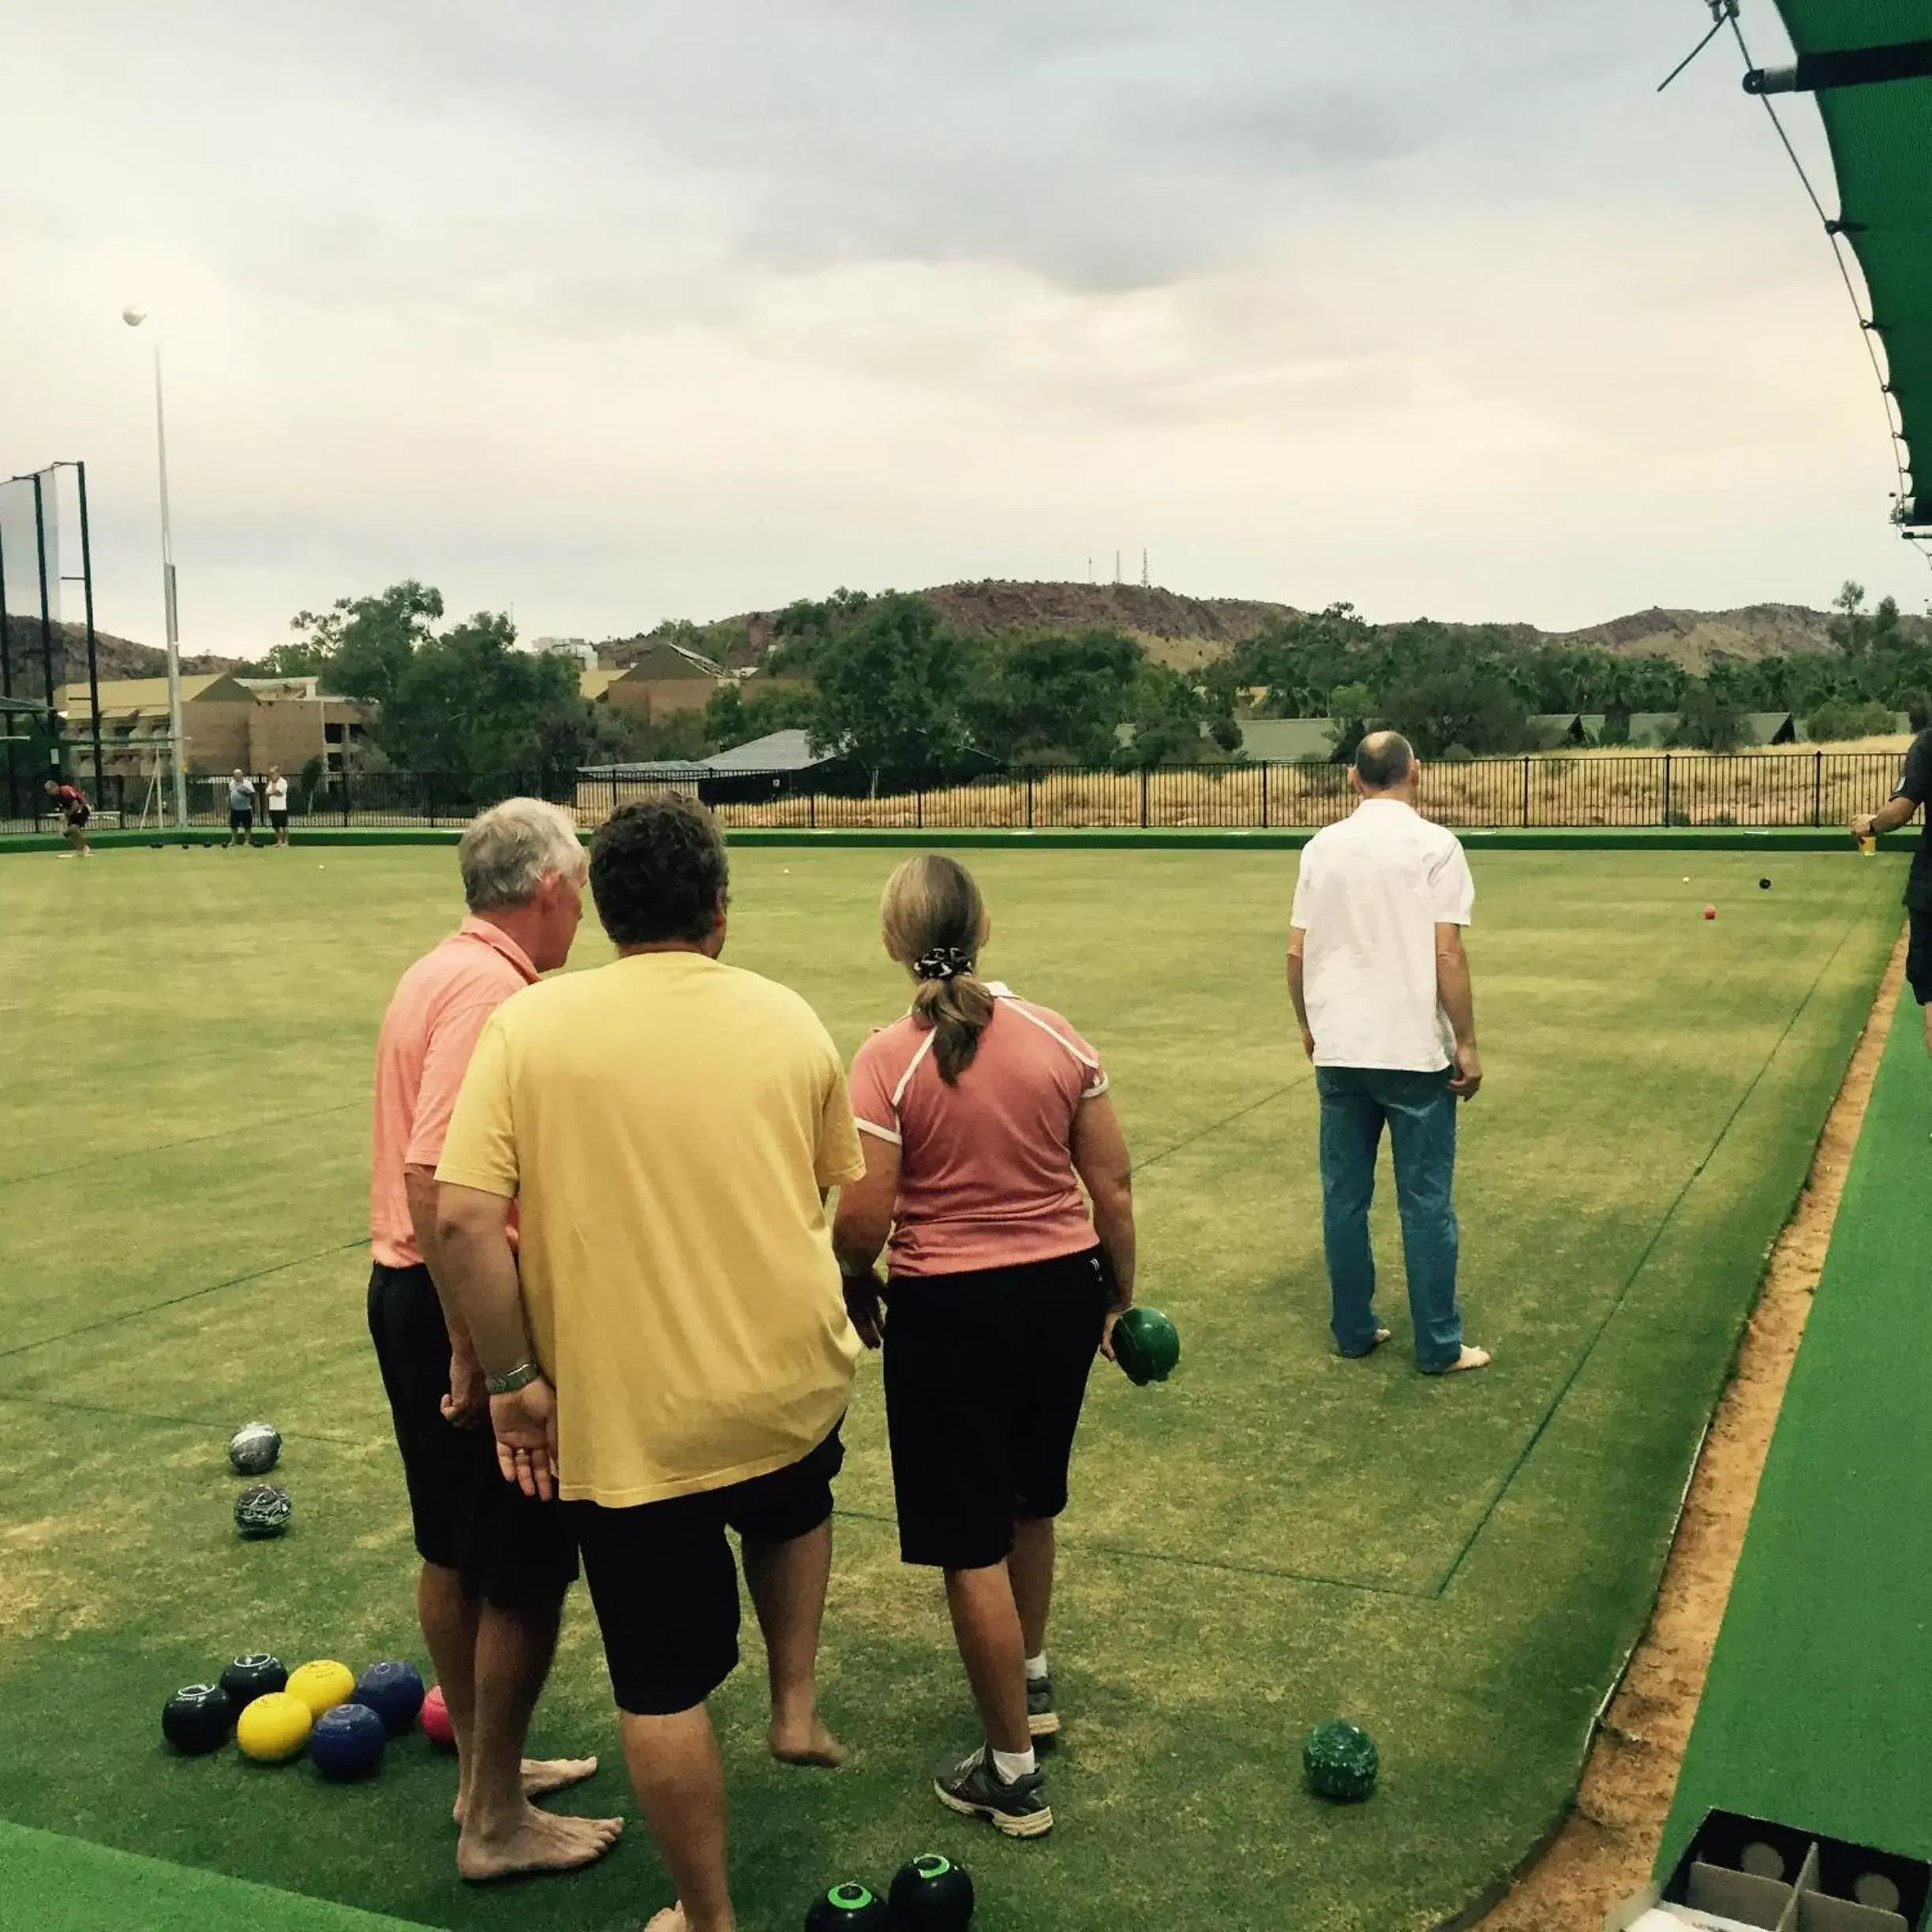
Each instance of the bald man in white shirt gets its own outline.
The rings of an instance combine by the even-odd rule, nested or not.
[[[1335,1347],[1346,1357],[1366,1357],[1391,1336],[1375,1317],[1376,1271],[1368,1226],[1380,1144],[1385,1125],[1391,1140],[1417,1366],[1429,1375],[1487,1367],[1489,1354],[1464,1344],[1457,1292],[1459,1232],[1452,1200],[1458,1104],[1473,1098],[1482,1082],[1470,972],[1460,935],[1473,917],[1474,885],[1459,841],[1415,811],[1421,765],[1406,738],[1383,731],[1366,737],[1356,753],[1350,780],[1361,802],[1350,818],[1318,833],[1302,852],[1286,962],[1289,988],[1320,1095],[1324,1248],[1331,1283]]]

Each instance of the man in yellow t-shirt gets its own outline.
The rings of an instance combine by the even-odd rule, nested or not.
[[[574,1516],[638,1799],[679,1893],[648,1932],[732,1932],[722,1765],[704,1703],[738,1661],[739,1588],[725,1531],[736,1529],[770,1663],[773,1753],[786,1762],[833,1765],[844,1755],[817,1713],[814,1667],[830,1560],[831,1481],[843,1462],[839,1432],[861,1345],[848,1316],[824,1208],[826,1192],[864,1171],[839,1054],[807,1004],[785,987],[718,962],[726,934],[727,856],[710,813],[668,793],[623,808],[597,836],[589,871],[598,915],[620,955],[612,965],[528,987],[497,1009],[472,1056],[438,1166],[440,1242],[488,1385],[503,1472],[531,1495],[562,1496]],[[505,1200],[518,1203],[520,1256],[504,1236]]]

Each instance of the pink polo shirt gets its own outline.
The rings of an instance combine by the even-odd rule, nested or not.
[[[874,1035],[859,1052],[851,1076],[852,1106],[859,1130],[898,1144],[901,1162],[889,1265],[893,1277],[944,1275],[1027,1264],[1080,1252],[1096,1245],[1097,1234],[1073,1166],[1069,1138],[1081,1103],[1106,1091],[1108,1080],[1094,1050],[1058,1013],[1020,999],[994,982],[995,1012],[957,1088],[946,1085],[932,1058],[932,1029],[910,1014]]]
[[[415,1266],[422,1262],[409,1211],[404,1177],[409,1166],[436,1168],[472,1053],[489,1019],[507,998],[539,977],[522,949],[491,922],[474,915],[403,974],[384,1016],[376,1052],[370,1207],[371,1245],[375,1260],[393,1268]]]

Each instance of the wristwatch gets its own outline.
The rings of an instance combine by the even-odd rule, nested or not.
[[[533,1360],[526,1361],[501,1376],[489,1376],[485,1378],[487,1393],[492,1397],[516,1392],[543,1376],[542,1368]]]

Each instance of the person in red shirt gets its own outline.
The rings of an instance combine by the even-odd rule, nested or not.
[[[85,833],[91,816],[91,803],[83,792],[71,782],[49,778],[45,782],[45,788],[64,818],[64,835],[71,850],[76,856],[91,856]]]
[[[1095,1351],[1110,1354],[1112,1325],[1133,1300],[1135,1245],[1129,1155],[1098,1055],[1061,1016],[979,975],[990,923],[972,875],[952,859],[923,854],[894,872],[882,904],[885,946],[917,982],[912,1011],[868,1040],[852,1069],[852,1106],[867,1154],[865,1178],[841,1190],[833,1234],[856,1325],[873,1346],[882,1342],[888,1423],[902,1561],[942,1568],[956,1636],[984,1728],[986,1746],[934,1782],[942,1803],[1024,1839],[1053,1827],[1034,1743],[1059,1731],[1044,1642],[1054,1578],[1055,1519],[1065,1506],[1071,1450]],[[873,1265],[890,1237],[883,1314]]]

